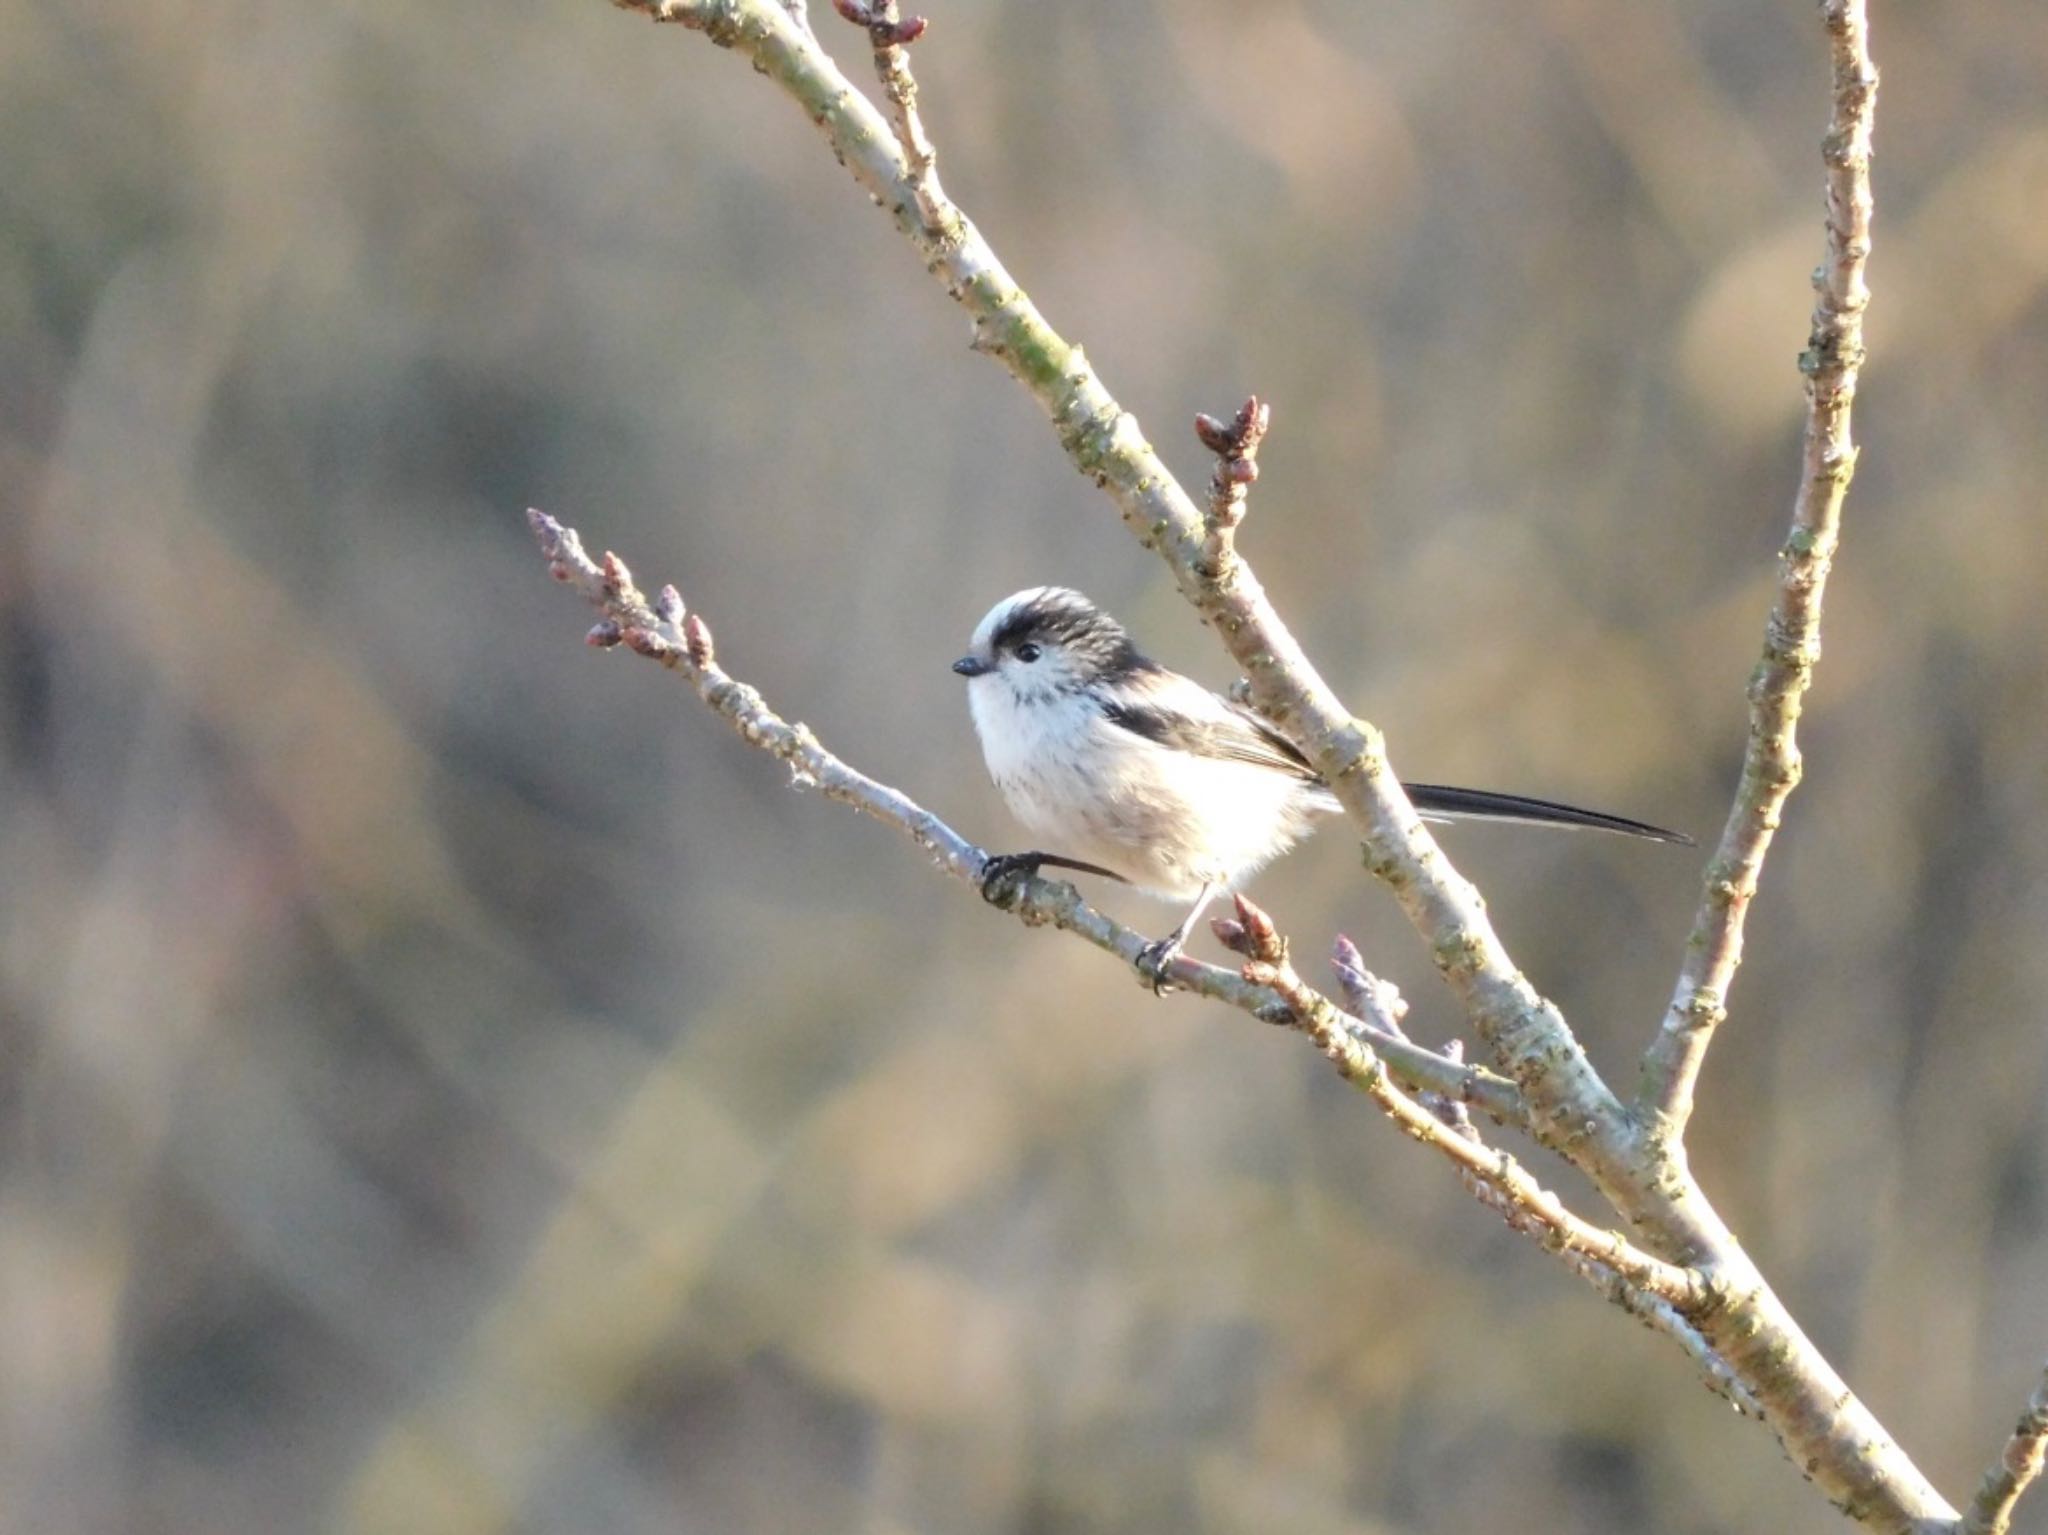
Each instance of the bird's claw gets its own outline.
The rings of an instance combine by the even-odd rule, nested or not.
[[[1174,989],[1168,978],[1168,969],[1181,950],[1183,940],[1176,934],[1145,944],[1136,958],[1135,965],[1141,977],[1148,981],[1155,996],[1164,996]]]
[[[1020,879],[1037,874],[1043,862],[1042,855],[1035,853],[1010,853],[990,856],[984,863],[980,878],[981,891],[984,899],[992,904],[1001,905],[1008,886]]]

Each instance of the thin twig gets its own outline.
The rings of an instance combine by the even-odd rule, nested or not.
[[[1958,1527],[1958,1535],[2004,1535],[2018,1500],[2048,1465],[2048,1368],[2021,1412],[2014,1430],[1997,1461],[1989,1469]]]
[[[540,511],[528,511],[529,523],[554,576],[577,590],[603,614],[585,638],[597,648],[628,648],[678,672],[747,742],[784,762],[795,780],[890,826],[916,843],[941,870],[980,892],[989,855],[909,797],[853,768],[824,747],[806,725],[785,720],[751,687],[731,677],[718,665],[712,632],[700,614],[688,611],[673,586],[651,600],[639,591],[628,568],[614,553],[593,561],[575,530]],[[1148,939],[1090,907],[1070,884],[1031,877],[1006,881],[989,898],[1031,926],[1051,926],[1074,933],[1137,970]],[[1383,1048],[1390,1071],[1409,1086],[1468,1102],[1503,1123],[1521,1124],[1526,1114],[1514,1084],[1491,1072],[1444,1058],[1419,1046],[1397,1042]],[[1250,983],[1236,971],[1180,955],[1168,972],[1175,986],[1226,1003],[1266,1022],[1289,1022],[1291,1005],[1271,988]]]
[[[1868,53],[1865,0],[1825,0],[1821,10],[1832,48],[1832,119],[1823,143],[1827,205],[1825,258],[1813,276],[1817,295],[1808,348],[1799,358],[1808,396],[1802,474],[1788,536],[1781,550],[1778,592],[1768,624],[1762,656],[1749,684],[1750,732],[1742,776],[1720,844],[1706,871],[1703,895],[1671,1002],[1644,1060],[1638,1105],[1658,1139],[1675,1143],[1692,1112],[1697,1079],[1715,1030],[1726,1015],[1728,993],[1741,959],[1744,923],[1782,810],[1803,769],[1795,729],[1820,651],[1822,595],[1839,539],[1842,508],[1858,457],[1851,433],[1852,404],[1864,355],[1863,319],[1870,295],[1865,280],[1873,205],[1869,173],[1878,73]]]
[[[1196,436],[1218,459],[1211,478],[1210,498],[1204,517],[1204,541],[1198,567],[1206,580],[1224,580],[1235,557],[1234,535],[1245,514],[1248,491],[1260,474],[1256,456],[1270,425],[1270,408],[1254,396],[1248,398],[1229,422],[1199,413],[1195,421]]]
[[[1339,966],[1366,1007],[1366,1017],[1347,1016],[1297,975],[1270,917],[1240,894],[1236,922],[1216,922],[1218,939],[1250,957],[1240,975],[1180,957],[1171,975],[1179,985],[1235,1004],[1263,1021],[1289,1024],[1311,1038],[1407,1135],[1447,1155],[1480,1200],[1639,1317],[1668,1316],[1675,1337],[1713,1297],[1701,1275],[1661,1261],[1573,1213],[1509,1154],[1488,1149],[1462,1112],[1468,1102],[1512,1123],[1522,1112],[1511,1083],[1465,1065],[1455,1051],[1441,1055],[1418,1048],[1401,1033],[1399,993],[1360,967]],[[651,602],[640,592],[626,563],[614,554],[591,560],[575,530],[536,510],[528,518],[553,575],[578,589],[603,615],[586,637],[597,649],[624,647],[677,671],[751,744],[784,762],[798,781],[892,826],[918,843],[942,870],[978,889],[988,856],[905,795],[853,769],[823,747],[805,725],[784,721],[757,692],[720,668],[710,626],[668,586]],[[1135,966],[1146,940],[1083,906],[1072,887],[1031,879],[1003,902],[1027,923],[1055,925],[1077,933]],[[1443,1117],[1404,1092],[1399,1076],[1443,1105]]]
[[[1705,1309],[1714,1299],[1701,1275],[1642,1251],[1617,1232],[1604,1230],[1579,1217],[1507,1152],[1488,1149],[1471,1127],[1449,1124],[1396,1085],[1361,1030],[1302,980],[1289,958],[1286,944],[1266,913],[1239,893],[1236,922],[1219,926],[1218,937],[1247,957],[1243,972],[1246,981],[1272,988],[1291,1008],[1291,1024],[1316,1042],[1346,1079],[1362,1090],[1407,1135],[1447,1156],[1471,1181],[1469,1185],[1516,1230],[1535,1238],[1550,1251],[1590,1257],[1618,1275],[1628,1286],[1664,1300],[1685,1315]],[[1368,977],[1365,995],[1383,999],[1387,995]],[[1374,1020],[1384,1037],[1393,1015]]]
[[[1675,1343],[1692,1359],[1705,1385],[1746,1416],[1763,1420],[1764,1412],[1747,1385],[1694,1324],[1671,1300],[1630,1283],[1624,1274],[1587,1252],[1566,1248],[1556,1254],[1567,1267],[1610,1302]],[[1402,1022],[1407,1008],[1396,987],[1368,970],[1354,944],[1341,934],[1334,943],[1332,963],[1352,1012],[1385,1033],[1406,1040]],[[1555,1246],[1539,1215],[1521,1207],[1467,1167],[1458,1172],[1469,1194],[1496,1211],[1509,1226],[1548,1245]],[[1434,1092],[1420,1092],[1417,1100],[1452,1132],[1481,1147],[1485,1141],[1464,1103]],[[1455,1062],[1463,1062],[1463,1042],[1454,1038],[1442,1045],[1441,1054]]]
[[[947,202],[935,230],[895,130],[774,0],[618,0],[634,10],[700,30],[714,43],[740,52],[798,103],[848,170],[909,238],[926,267],[973,319],[973,346],[1001,360],[1046,411],[1071,462],[1111,496],[1132,533],[1163,557],[1181,588],[1244,669],[1255,705],[1284,729],[1329,784],[1363,838],[1367,868],[1392,891],[1493,1054],[1520,1086],[1531,1134],[1578,1165],[1624,1218],[1668,1260],[1692,1265],[1708,1276],[1719,1301],[1697,1319],[1703,1338],[1749,1388],[1790,1458],[1832,1499],[1879,1529],[1919,1532],[1948,1527],[1956,1514],[1802,1332],[1690,1175],[1679,1139],[1643,1135],[1637,1118],[1600,1079],[1559,1011],[1513,965],[1475,889],[1453,869],[1401,791],[1378,731],[1352,716],[1314,668],[1241,557],[1213,580],[1199,568],[1208,533],[1196,506],[1077,348],[1053,330],[965,216]],[[1832,31],[1852,15],[1860,38],[1861,0],[1827,0]]]
[[[1127,526],[1165,559],[1182,588],[1246,670],[1257,705],[1288,732],[1329,784],[1364,836],[1370,869],[1393,891],[1501,1065],[1523,1087],[1538,1140],[1583,1166],[1609,1196],[1625,1207],[1636,1198],[1625,1148],[1634,1130],[1623,1106],[1600,1080],[1560,1012],[1514,967],[1475,888],[1455,871],[1405,798],[1376,729],[1352,716],[1314,668],[1241,557],[1217,580],[1199,573],[1208,532],[1198,508],[1082,354],[1051,327],[972,223],[931,181],[921,182],[893,127],[850,83],[825,51],[772,0],[613,0],[626,8],[701,31],[715,44],[741,52],[794,98],[828,139],[835,155],[910,237],[928,269],[973,319],[973,346],[1001,360],[1046,410],[1072,463],[1114,499]]]
[[[1333,941],[1331,963],[1350,1011],[1392,1037],[1407,1040],[1404,1024],[1409,1006],[1397,987],[1367,969],[1360,951],[1349,937],[1340,933]]]
[[[1762,1420],[1765,1416],[1752,1391],[1695,1325],[1672,1301],[1631,1284],[1622,1273],[1583,1251],[1559,1250],[1560,1261],[1607,1300],[1672,1341],[1692,1359],[1707,1388],[1724,1398],[1742,1415]],[[1336,939],[1333,963],[1353,1012],[1404,1039],[1401,1020],[1407,1008],[1396,987],[1367,970],[1354,944],[1341,935]],[[1508,1225],[1542,1241],[1548,1237],[1535,1217],[1515,1205],[1473,1172],[1460,1168],[1460,1176],[1470,1194],[1497,1211]],[[1484,1139],[1464,1103],[1432,1092],[1421,1092],[1417,1099],[1451,1130],[1469,1142],[1484,1145]],[[1441,1054],[1453,1061],[1463,1061],[1463,1042],[1454,1038],[1442,1045]]]
[[[1752,1391],[1697,1327],[1672,1301],[1631,1284],[1624,1274],[1588,1253],[1567,1249],[1558,1254],[1563,1263],[1610,1302],[1675,1343],[1692,1359],[1706,1386],[1746,1416],[1763,1420],[1764,1414]],[[1397,989],[1365,968],[1354,944],[1340,935],[1333,960],[1352,1010],[1399,1034],[1404,1006]],[[1419,1101],[1450,1129],[1468,1141],[1483,1145],[1483,1137],[1464,1104],[1435,1093],[1418,1093]],[[1460,1170],[1468,1191],[1497,1210],[1509,1225],[1542,1239],[1533,1216],[1512,1204],[1474,1174]],[[1463,1061],[1462,1041],[1451,1039],[1441,1047],[1441,1054],[1454,1061]]]
[[[889,102],[894,129],[908,167],[909,178],[926,233],[935,240],[958,240],[962,231],[960,218],[938,183],[936,151],[920,116],[916,81],[909,65],[908,47],[925,33],[929,22],[921,14],[903,18],[896,0],[834,0],[835,8],[847,20],[864,28],[869,34],[877,77]]]
[[[1587,1252],[1565,1247],[1557,1252],[1563,1264],[1611,1303],[1671,1340],[1692,1359],[1705,1385],[1746,1416],[1762,1420],[1765,1416],[1753,1393],[1689,1317],[1670,1299],[1632,1283],[1623,1272]],[[1468,1193],[1495,1210],[1510,1227],[1554,1248],[1554,1240],[1538,1214],[1522,1208],[1470,1169],[1459,1169]],[[1434,1093],[1422,1093],[1418,1100],[1444,1124],[1464,1140],[1483,1146],[1483,1137],[1463,1104]],[[1452,1039],[1442,1049],[1453,1060],[1462,1059],[1461,1042]]]
[[[1370,1045],[1413,1043],[1403,1026],[1409,1007],[1396,985],[1368,970],[1355,944],[1346,935],[1338,934],[1333,942],[1331,964],[1350,1014],[1365,1026],[1353,1029]],[[1419,1092],[1419,1101],[1454,1131],[1476,1140],[1478,1133],[1464,1102],[1432,1091]],[[1462,1064],[1465,1059],[1463,1042],[1452,1037],[1436,1052],[1451,1062]]]
[[[1768,1417],[1754,1393],[1694,1322],[1663,1297],[1628,1284],[1624,1277],[1589,1256],[1568,1253],[1561,1255],[1566,1263],[1606,1298],[1651,1329],[1668,1337],[1692,1359],[1706,1387],[1729,1402],[1741,1415],[1763,1421]]]

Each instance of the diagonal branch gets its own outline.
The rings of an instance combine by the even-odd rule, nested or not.
[[[1286,946],[1264,912],[1239,895],[1236,922],[1217,922],[1218,938],[1249,957],[1240,974],[1179,957],[1171,973],[1177,983],[1237,1005],[1263,1021],[1289,1024],[1307,1035],[1406,1135],[1447,1155],[1487,1205],[1549,1250],[1683,1316],[1710,1307],[1715,1296],[1702,1274],[1663,1261],[1574,1214],[1509,1154],[1489,1150],[1462,1116],[1450,1124],[1405,1092],[1397,1077],[1459,1109],[1469,1102],[1511,1123],[1523,1117],[1519,1098],[1506,1081],[1415,1045],[1402,1034],[1391,990],[1362,970],[1346,980],[1371,1009],[1363,1020],[1343,1013],[1299,976],[1287,958]],[[638,589],[626,564],[613,553],[592,561],[575,530],[536,510],[528,518],[553,575],[582,592],[604,615],[586,637],[597,648],[628,648],[687,676],[700,696],[747,741],[786,764],[799,781],[902,831],[946,872],[979,889],[988,856],[903,794],[855,770],[825,749],[807,727],[782,719],[755,690],[723,672],[709,626],[668,586],[651,603]],[[1001,892],[998,899],[1030,926],[1048,923],[1076,933],[1135,966],[1145,940],[1087,908],[1070,886],[1033,879]]]
[[[1652,1291],[1630,1284],[1626,1277],[1590,1255],[1564,1253],[1563,1261],[1612,1303],[1653,1331],[1664,1335],[1690,1357],[1706,1388],[1725,1399],[1740,1415],[1764,1422],[1769,1415],[1745,1378],[1725,1359],[1694,1319],[1672,1301]]]
[[[1646,1327],[1667,1337],[1690,1357],[1706,1385],[1743,1415],[1763,1420],[1765,1411],[1744,1379],[1713,1346],[1693,1320],[1668,1298],[1632,1284],[1623,1274],[1588,1253],[1563,1250],[1559,1260],[1613,1304],[1636,1318]],[[1331,959],[1351,1011],[1387,1034],[1405,1040],[1402,1020],[1407,1008],[1396,987],[1365,969],[1361,955],[1348,938],[1338,936]],[[1501,1198],[1490,1185],[1468,1172],[1461,1175],[1469,1192],[1498,1211],[1511,1227],[1544,1241],[1544,1235],[1529,1215]],[[1463,1104],[1426,1091],[1418,1096],[1421,1103],[1460,1136],[1476,1142],[1483,1139]],[[1454,1038],[1442,1046],[1442,1054],[1453,1060],[1463,1060],[1462,1042]]]
[[[1702,1341],[1745,1384],[1790,1458],[1836,1503],[1878,1529],[1915,1532],[1949,1528],[1956,1515],[1800,1329],[1691,1176],[1679,1138],[1648,1134],[1596,1073],[1558,1010],[1518,972],[1495,933],[1477,891],[1449,865],[1397,783],[1379,733],[1347,710],[1312,666],[1240,555],[1212,575],[1201,565],[1209,530],[1198,509],[1080,352],[1050,327],[969,221],[947,201],[928,219],[917,174],[889,121],[852,87],[813,36],[773,0],[614,0],[626,8],[702,31],[712,43],[739,52],[797,102],[859,184],[890,214],[932,274],[973,318],[973,346],[1000,359],[1046,411],[1070,460],[1113,499],[1131,532],[1164,559],[1184,594],[1218,633],[1249,679],[1253,704],[1285,730],[1329,784],[1362,836],[1368,869],[1391,889],[1494,1056],[1518,1085],[1529,1133],[1576,1164],[1661,1259],[1700,1269],[1718,1300],[1695,1318]],[[1836,45],[1839,98],[1844,58],[1861,58],[1862,0],[1823,0]],[[1853,380],[1854,352],[1817,346],[1814,376],[1841,382],[1840,363]],[[1854,161],[1854,138],[1831,142],[1831,165]],[[1105,933],[1090,939],[1119,954],[1132,933]],[[1821,465],[1823,481],[1841,472],[1839,459]],[[1035,883],[1019,899],[1027,907],[1040,897]],[[1072,907],[1102,923],[1065,887]]]
[[[907,163],[909,178],[926,236],[936,241],[956,240],[962,232],[956,210],[940,188],[936,170],[936,150],[921,120],[916,82],[908,61],[908,47],[926,32],[928,21],[922,16],[902,17],[896,0],[834,0],[836,9],[847,20],[863,28],[869,33],[877,77],[889,102],[896,136]]]
[[[1800,358],[1807,398],[1802,477],[1780,561],[1778,592],[1766,630],[1763,654],[1749,684],[1750,732],[1740,784],[1716,854],[1706,870],[1703,896],[1671,1003],[1645,1056],[1638,1105],[1658,1139],[1675,1143],[1692,1112],[1696,1082],[1742,956],[1744,921],[1785,803],[1802,773],[1795,728],[1820,650],[1822,597],[1840,534],[1841,512],[1858,456],[1851,434],[1851,409],[1864,356],[1862,329],[1870,294],[1865,282],[1873,204],[1869,175],[1877,71],[1869,56],[1864,0],[1825,0],[1823,15],[1831,46],[1833,89],[1831,122],[1823,143],[1827,202],[1825,259],[1813,276],[1817,295],[1808,348]]]
[[[1957,1535],[2005,1535],[2018,1500],[2048,1465],[2048,1368],[2021,1412],[2014,1430],[1997,1461],[1986,1474],[1966,1514],[1957,1526]]]
[[[752,687],[731,677],[718,665],[711,630],[699,614],[687,612],[674,587],[666,587],[652,602],[639,591],[625,562],[608,552],[600,563],[589,558],[576,531],[542,512],[528,511],[528,521],[554,576],[577,590],[604,614],[586,638],[597,648],[626,647],[680,673],[747,742],[784,762],[797,782],[892,827],[918,845],[941,871],[981,891],[988,855],[908,796],[854,769],[823,747],[806,725],[781,718]],[[1004,880],[988,897],[1030,926],[1050,926],[1073,933],[1136,969],[1147,938],[1090,907],[1070,884],[1033,878]],[[1502,1123],[1523,1124],[1527,1113],[1513,1084],[1492,1072],[1452,1061],[1413,1043],[1396,1040],[1380,1045],[1390,1071],[1409,1087],[1473,1105]],[[1265,1022],[1292,1022],[1291,1004],[1271,987],[1250,982],[1236,972],[1181,955],[1168,972],[1176,986],[1229,1004]]]
[[[622,7],[702,32],[719,47],[737,50],[793,97],[828,140],[836,157],[891,216],[933,275],[972,317],[974,347],[998,358],[1045,409],[1070,460],[1113,498],[1127,527],[1166,561],[1184,592],[1222,638],[1249,678],[1255,703],[1293,737],[1328,783],[1364,837],[1368,868],[1391,888],[1498,1061],[1527,1095],[1538,1140],[1583,1166],[1613,1200],[1632,1202],[1625,1147],[1634,1130],[1623,1106],[1599,1078],[1562,1016],[1518,971],[1495,933],[1477,890],[1456,872],[1412,809],[1389,764],[1379,731],[1353,716],[1317,672],[1240,556],[1211,578],[1199,568],[1208,537],[1204,516],[1082,354],[1051,327],[969,219],[908,158],[891,123],[851,85],[816,39],[770,0],[613,0]]]
[[[1600,1229],[1577,1215],[1508,1153],[1489,1150],[1468,1123],[1450,1122],[1410,1096],[1390,1078],[1377,1053],[1401,1031],[1388,987],[1367,972],[1358,972],[1360,994],[1371,1000],[1372,1039],[1305,983],[1291,964],[1285,943],[1263,911],[1238,894],[1236,923],[1218,923],[1218,937],[1247,957],[1243,978],[1276,991],[1292,1011],[1294,1025],[1316,1042],[1347,1080],[1364,1092],[1403,1133],[1447,1156],[1467,1179],[1467,1185],[1514,1228],[1557,1253],[1591,1260],[1620,1278],[1628,1288],[1666,1302],[1682,1314],[1705,1310],[1715,1300],[1701,1274],[1644,1253],[1619,1233]]]

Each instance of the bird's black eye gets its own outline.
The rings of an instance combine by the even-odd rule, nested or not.
[[[1032,663],[1039,659],[1041,654],[1041,647],[1033,642],[1026,642],[1017,646],[1014,653],[1021,662]]]

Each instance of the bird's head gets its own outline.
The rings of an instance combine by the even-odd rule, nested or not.
[[[1145,665],[1122,626],[1076,590],[1058,587],[1035,587],[1018,592],[997,603],[976,627],[968,653],[952,664],[955,671],[968,679],[972,688],[1004,688],[1022,701],[1057,697],[1111,680]]]

